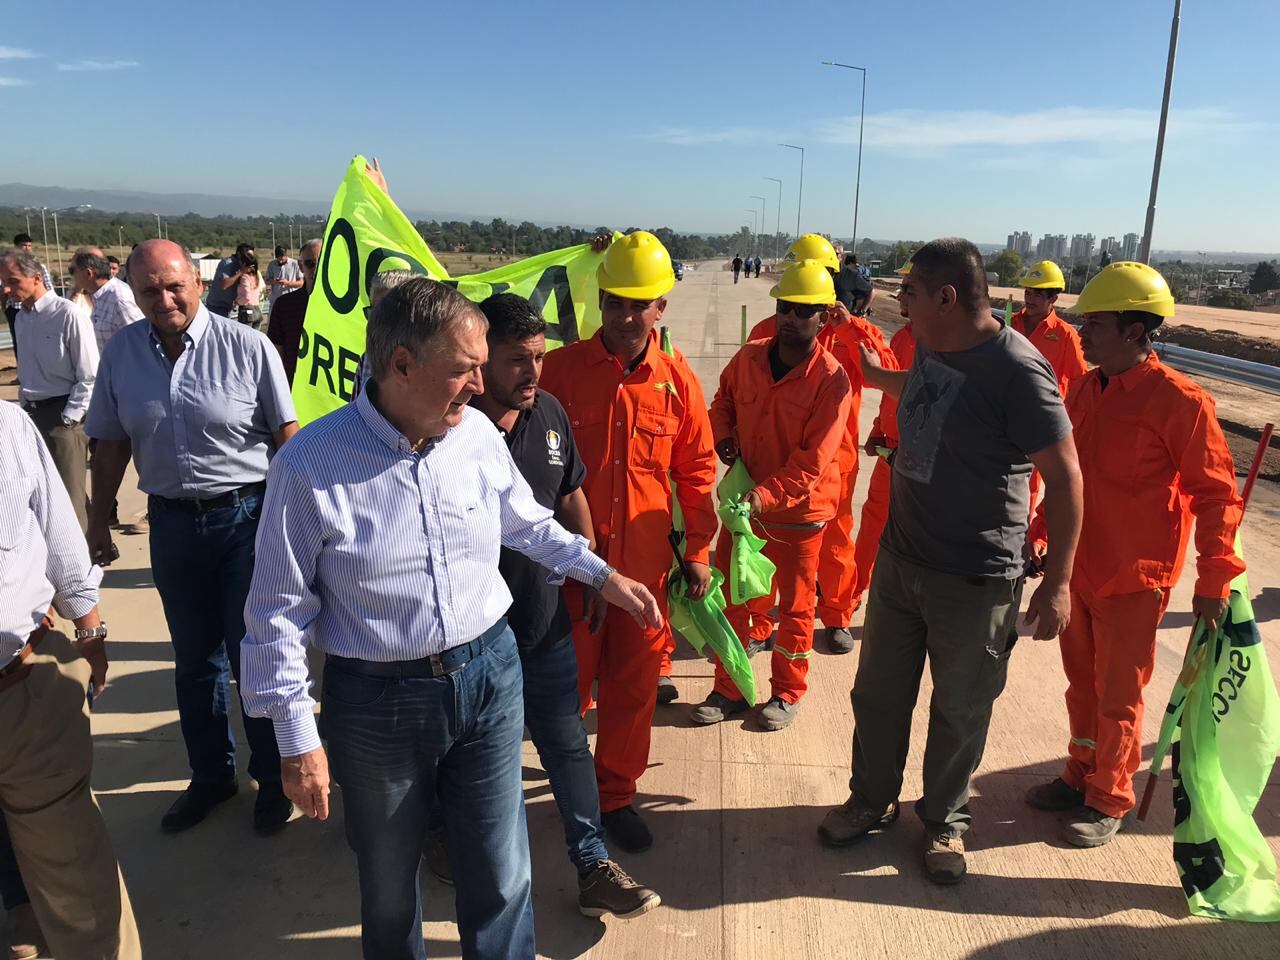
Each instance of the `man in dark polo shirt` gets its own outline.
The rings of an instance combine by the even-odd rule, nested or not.
[[[518,552],[502,548],[499,569],[515,600],[506,617],[516,638],[523,670],[525,722],[547,773],[564,825],[569,857],[579,874],[579,911],[588,916],[614,915],[626,919],[647,912],[661,903],[657,893],[633,881],[609,856],[602,827],[595,770],[581,718],[577,666],[569,615],[558,586],[548,582],[550,573]],[[500,293],[479,304],[488,321],[488,358],[483,371],[485,392],[472,398],[471,404],[489,416],[506,440],[513,459],[540,504],[555,511],[557,519],[567,530],[592,540],[591,514],[581,485],[586,474],[565,411],[555,397],[537,388],[546,351],[545,322],[524,297]]]

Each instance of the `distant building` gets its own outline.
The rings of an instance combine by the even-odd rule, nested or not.
[[[1126,233],[1123,238],[1123,243],[1121,251],[1121,259],[1131,261],[1136,259],[1141,239],[1139,235],[1135,233]]]
[[[1113,237],[1105,237],[1099,243],[1099,252],[1102,254],[1109,254],[1114,258],[1120,253],[1121,249],[1119,242]]]
[[[1066,234],[1053,235],[1045,233],[1036,246],[1035,253],[1037,260],[1051,260],[1058,262],[1066,259],[1068,247]]]
[[[1016,252],[1020,256],[1025,258],[1030,255],[1032,247],[1032,238],[1030,232],[1026,231],[1016,231],[1008,235],[1006,249]]]
[[[1077,234],[1072,236],[1070,251],[1071,260],[1088,262],[1092,257],[1095,240],[1094,234]]]

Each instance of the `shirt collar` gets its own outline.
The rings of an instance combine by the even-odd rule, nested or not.
[[[97,301],[117,282],[116,278],[111,278],[91,295],[92,300]]]
[[[377,391],[377,382],[368,380],[355,401],[357,412],[365,424],[380,442],[398,454],[405,455],[415,453],[412,443],[383,416],[373,402],[373,396]],[[443,436],[428,440],[420,453],[424,454],[448,436],[447,432]]]
[[[183,332],[183,336],[190,341],[193,346],[197,346],[207,331],[211,323],[209,311],[201,304],[196,315]],[[159,346],[161,341],[153,326],[148,322],[150,337]]]
[[[809,376],[815,365],[820,362],[821,355],[831,351],[818,340],[815,344],[815,348],[804,362],[789,369],[781,379],[774,381],[774,385],[778,385],[790,379],[800,379]],[[769,340],[767,349],[759,354],[758,363],[767,371],[772,379],[772,368],[769,354],[777,342],[777,334]]]
[[[1127,391],[1134,388],[1161,364],[1153,348],[1148,354],[1146,359],[1120,374],[1108,378],[1108,385],[1117,384]]]
[[[598,331],[588,342],[590,348],[587,361],[593,364],[611,361],[623,368],[622,360],[611,354],[603,342],[602,331]],[[651,358],[654,350],[660,350],[656,345],[658,338],[657,329],[650,332],[644,353],[632,372],[638,371],[647,364],[652,366]]]
[[[51,307],[58,296],[53,290],[47,290],[45,294],[36,301],[30,309],[33,312],[39,313]]]

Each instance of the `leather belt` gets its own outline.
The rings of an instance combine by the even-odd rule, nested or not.
[[[266,485],[264,480],[248,484],[218,496],[206,499],[182,499],[168,498],[152,495],[151,499],[159,502],[166,508],[184,512],[204,513],[211,510],[237,506],[244,498],[264,494]]]
[[[24,409],[29,410],[37,410],[53,406],[65,407],[70,395],[59,396],[32,400],[33,399],[24,399],[21,404]]]
[[[53,627],[52,621],[46,616],[38,627],[29,636],[25,644],[9,663],[0,669],[0,693],[26,680],[32,668],[27,661],[36,650],[45,636]]]
[[[381,662],[330,655],[326,659],[345,671],[371,676],[401,678],[424,677],[440,677],[453,673],[481,655],[485,647],[492,644],[508,627],[505,616],[473,640],[440,653],[414,660]]]

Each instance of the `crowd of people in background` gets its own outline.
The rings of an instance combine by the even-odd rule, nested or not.
[[[21,938],[42,935],[57,957],[141,957],[133,911],[90,784],[89,701],[105,687],[107,628],[97,608],[101,568],[116,559],[117,498],[130,463],[146,498],[151,567],[173,646],[175,697],[191,780],[159,820],[163,832],[189,831],[239,790],[231,702],[240,700],[255,795],[252,829],[274,835],[296,817],[327,818],[335,784],[359,876],[362,955],[371,960],[423,959],[419,862],[454,885],[463,956],[506,960],[535,956],[530,860],[521,781],[520,741],[527,726],[550,778],[584,915],[634,918],[661,903],[613,859],[611,847],[637,855],[657,842],[636,801],[657,704],[676,702],[669,597],[702,604],[719,591],[737,544],[716,510],[717,459],[746,481],[729,505],[761,540],[774,572],[758,597],[728,604],[724,614],[746,653],[770,652],[769,694],[750,716],[766,732],[791,726],[809,687],[817,612],[830,653],[853,651],[853,614],[866,605],[862,648],[854,688],[850,797],[814,825],[822,843],[842,847],[897,821],[913,710],[926,660],[933,675],[920,816],[924,875],[942,885],[965,878],[969,789],[1015,646],[1024,584],[1038,582],[1026,609],[1035,640],[1059,640],[1068,683],[1069,755],[1061,776],[1028,792],[1031,806],[1067,812],[1063,838],[1082,848],[1109,843],[1134,805],[1144,687],[1152,674],[1156,629],[1183,564],[1190,521],[1196,521],[1195,615],[1215,622],[1242,562],[1232,546],[1242,513],[1229,454],[1207,394],[1157,361],[1149,338],[1174,309],[1166,283],[1146,264],[1114,263],[1080,294],[1081,335],[1055,313],[1062,272],[1046,261],[1022,277],[1026,307],[1006,324],[992,315],[981,253],[956,237],[924,244],[902,271],[897,301],[906,325],[889,343],[866,315],[873,295],[866,268],[815,233],[796,240],[770,293],[777,307],[728,363],[709,402],[686,358],[656,334],[676,278],[659,238],[641,230],[600,244],[598,333],[547,353],[543,317],[509,292],[475,305],[448,285],[396,270],[374,277],[360,385],[351,403],[299,430],[290,390],[322,242],[304,243],[297,262],[280,246],[264,272],[250,243],[221,261],[206,287],[184,248],[163,239],[137,245],[123,269],[90,246],[71,258],[80,305],[58,293],[24,235],[0,259],[16,348],[22,410],[0,404],[0,588],[0,722],[5,724],[0,795],[12,851],[0,833],[0,893]],[[722,662],[711,693],[689,712],[694,725],[711,726],[753,709]],[[868,386],[883,395],[872,435],[860,441],[860,402]],[[854,487],[862,455],[875,459],[870,493],[855,524]],[[317,723],[307,648],[326,654]],[[761,258],[733,257],[732,274],[760,275]],[[598,731],[593,755],[582,719],[594,706]],[[52,622],[53,611],[76,625],[70,637]]]

